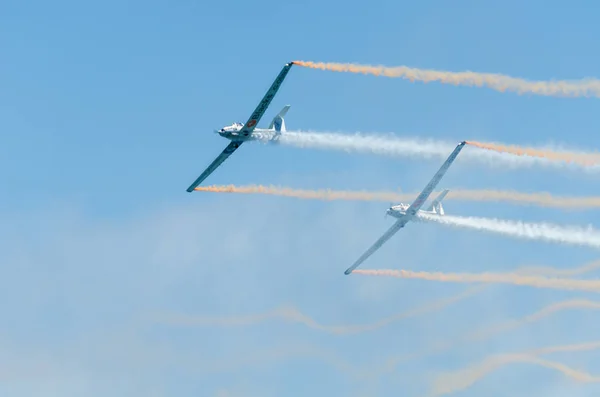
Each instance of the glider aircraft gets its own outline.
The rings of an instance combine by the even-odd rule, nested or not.
[[[283,118],[287,112],[290,106],[286,105],[273,120],[268,129],[256,129],[256,126],[267,109],[294,63],[289,61],[283,68],[250,117],[245,124],[237,123],[224,127],[215,132],[231,141],[222,152],[205,170],[187,189],[187,192],[191,192],[246,141],[256,139],[258,134],[265,133],[274,134],[275,139],[282,131],[286,131]]]
[[[417,218],[415,218],[415,222],[418,218],[418,214],[424,213],[423,214],[443,216],[445,213],[441,203],[449,191],[448,189],[445,189],[433,200],[426,210],[420,209],[417,212]],[[397,205],[393,205],[387,210],[386,215],[390,215],[394,217],[399,219],[405,216],[406,212],[410,205],[408,204],[401,203]]]
[[[351,266],[344,272],[347,276],[377,250],[399,230],[405,226],[410,220],[414,219],[418,211],[425,212],[420,209],[428,198],[466,143],[462,140],[457,146],[424,189],[410,205],[402,204],[395,206],[391,206],[387,211],[387,213],[397,218],[397,221]],[[441,205],[441,201],[447,193],[447,190],[440,194],[428,209],[427,213],[434,213],[440,216]]]

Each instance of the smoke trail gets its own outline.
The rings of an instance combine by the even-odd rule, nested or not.
[[[544,288],[566,290],[573,290],[593,292],[600,292],[600,280],[579,280],[555,278],[551,278],[540,276],[530,276],[513,273],[482,273],[478,274],[468,273],[417,272],[406,270],[393,270],[389,269],[375,270],[366,270],[356,269],[353,273],[365,275],[394,277],[412,279],[419,279],[433,281],[459,283],[487,283],[485,284],[497,283],[510,284],[522,286],[530,286],[538,288]]]
[[[157,318],[158,321],[181,325],[220,326],[239,326],[256,324],[274,318],[280,318],[295,323],[300,323],[312,329],[338,335],[361,333],[376,330],[396,321],[439,310],[472,296],[483,290],[486,285],[480,285],[468,289],[454,296],[429,302],[408,311],[396,314],[380,320],[374,323],[363,325],[323,325],[297,309],[292,307],[283,307],[265,313],[245,316],[221,317],[214,317],[183,315],[163,315]],[[553,304],[523,319],[508,323],[489,331],[479,331],[479,334],[496,333],[510,328],[519,326],[527,322],[534,322],[557,311],[572,308],[581,308],[600,309],[600,302],[596,302],[584,300],[572,300]],[[515,274],[540,274],[572,276],[586,273],[600,268],[600,261],[595,261],[574,269],[559,269],[539,267],[528,267],[515,270]],[[476,338],[478,334],[474,334],[468,338]]]
[[[555,276],[564,276],[566,277],[579,275],[590,272],[594,270],[600,269],[600,260],[596,260],[589,263],[574,269],[558,269],[546,267],[528,267],[521,270],[526,274],[535,274],[542,275],[546,274],[548,276],[554,275]]]
[[[430,139],[402,138],[390,133],[372,134],[357,133],[353,134],[318,132],[298,131],[288,131],[277,139],[277,143],[303,148],[335,150],[399,157],[426,158],[447,158],[458,142],[447,142]]]
[[[413,200],[418,194],[404,194],[392,192],[345,191],[341,190],[322,189],[318,190],[306,189],[295,189],[286,187],[255,185],[238,186],[232,185],[214,185],[210,186],[199,186],[194,189],[198,191],[221,193],[263,194],[298,198],[305,199],[332,200],[369,201],[380,201],[384,202]]]
[[[501,367],[511,363],[521,362],[534,364],[556,370],[573,379],[582,382],[600,382],[600,377],[591,375],[585,372],[576,370],[559,363],[541,359],[536,356],[558,352],[569,352],[594,350],[600,348],[600,341],[571,345],[554,346],[532,350],[528,352],[496,355],[488,357],[482,362],[471,367],[439,376],[435,382],[432,391],[431,396],[438,396],[466,389],[485,376]]]
[[[482,328],[462,336],[459,340],[448,340],[434,344],[428,344],[428,349],[424,351],[422,350],[414,354],[410,358],[415,359],[419,359],[432,354],[441,352],[450,348],[456,348],[466,344],[470,344],[488,339],[495,335],[506,332],[511,330],[540,320],[562,310],[577,309],[589,309],[596,310],[600,309],[600,302],[580,299],[574,299],[551,304],[541,309],[534,313],[520,319],[508,321],[494,326]]]
[[[573,352],[594,350],[600,348],[600,341],[591,341],[593,342],[588,342],[569,345],[547,346],[549,347],[538,348],[527,351],[522,354],[532,355],[536,356],[554,353],[565,352]]]
[[[510,91],[520,94],[528,93],[543,96],[572,97],[600,97],[600,81],[591,78],[572,81],[531,81],[499,74],[470,72],[453,72],[414,68],[410,68],[405,66],[393,67],[366,65],[347,63],[330,63],[303,61],[294,61],[294,64],[305,67],[338,72],[347,72],[406,79],[412,82],[419,81],[426,83],[436,81],[445,84],[482,87],[487,87],[500,92]]]
[[[508,331],[524,325],[539,321],[557,312],[572,309],[585,309],[600,310],[600,302],[582,299],[574,299],[554,303],[542,308],[534,313],[517,320],[508,321],[502,324],[476,331],[464,337],[464,342],[471,342],[484,340],[496,334]],[[452,343],[452,346],[456,347],[456,343]]]
[[[586,167],[595,166],[600,164],[600,155],[596,153],[584,153],[562,152],[556,152],[547,150],[543,150],[531,148],[524,148],[512,145],[510,146],[493,143],[484,143],[473,141],[466,141],[467,144],[484,149],[499,152],[513,154],[519,156],[530,156],[548,159],[554,161],[559,161],[577,164]]]
[[[197,359],[190,362],[190,366],[203,373],[218,372],[231,372],[243,368],[255,368],[270,362],[293,358],[312,358],[321,361],[326,364],[345,374],[350,378],[354,380],[377,380],[383,375],[388,372],[384,366],[379,367],[370,363],[360,366],[339,356],[335,351],[319,346],[313,346],[296,342],[291,343],[285,343],[277,347],[266,349],[262,348],[255,352],[249,352],[243,355],[237,354],[233,357],[206,360],[200,365],[198,365]],[[394,378],[398,378],[398,373]]]
[[[600,302],[589,301],[585,300],[571,300],[552,304],[542,309],[537,312],[518,320],[510,321],[491,327],[484,328],[463,336],[460,340],[450,341],[445,341],[429,345],[427,350],[419,350],[418,352],[392,360],[389,364],[387,369],[390,373],[401,362],[413,359],[419,359],[432,354],[439,353],[450,348],[459,346],[466,343],[472,343],[478,340],[483,340],[499,333],[504,332],[541,319],[557,311],[573,308],[584,308],[593,309],[600,308]],[[520,275],[557,277],[559,276],[568,277],[580,275],[599,269],[600,269],[600,260],[596,260],[573,269],[560,269],[548,267],[534,266],[523,267],[515,270],[514,273]]]
[[[516,237],[562,243],[596,248],[600,248],[600,233],[590,225],[586,228],[580,227],[566,227],[544,223],[527,223],[518,221],[514,221],[475,217],[463,217],[446,215],[440,216],[422,213],[418,215],[417,219],[425,221],[432,221],[447,225],[486,231]]]
[[[167,322],[188,325],[227,326],[256,324],[271,318],[282,318],[288,321],[302,324],[312,329],[337,335],[354,334],[372,331],[383,327],[393,322],[420,315],[430,312],[440,310],[450,305],[472,296],[484,288],[478,287],[468,289],[454,296],[440,299],[420,306],[402,313],[395,314],[371,324],[359,325],[323,325],[292,307],[285,307],[261,314],[246,316],[238,316],[226,318],[218,318],[198,316],[181,316],[183,315],[163,317]]]
[[[523,354],[507,354],[489,358],[475,367],[454,373],[442,375],[435,381],[430,395],[433,397],[449,394],[469,387],[485,376],[503,366],[513,363],[529,363],[555,370],[574,380],[581,382],[600,382],[600,376],[594,376],[586,372],[577,370],[560,363]]]
[[[257,141],[265,143],[274,142],[293,147],[344,151],[350,153],[363,153],[386,156],[414,158],[437,158],[445,160],[455,147],[458,142],[452,142],[429,139],[401,138],[393,134],[364,134],[360,133],[350,134],[320,132],[289,131],[277,137],[271,133],[261,132],[254,135]],[[515,156],[508,152],[488,150],[462,150],[460,157],[466,161],[473,161],[485,164],[492,167],[509,167],[513,169],[526,166],[541,165],[559,167],[581,167],[581,163],[558,161],[563,156],[568,156],[570,152],[556,152],[556,156],[552,156],[553,151],[548,150],[549,156]],[[600,170],[600,166],[590,166],[583,169],[593,172]],[[593,156],[585,153],[578,154],[573,152],[572,156]],[[475,141],[469,141],[474,147]]]
[[[399,364],[410,360],[421,359],[429,355],[439,353],[450,348],[455,348],[465,344],[470,344],[476,341],[482,341],[495,335],[542,319],[558,311],[577,308],[586,309],[600,309],[600,302],[585,300],[570,300],[559,302],[549,305],[534,313],[518,320],[508,321],[502,324],[473,331],[472,333],[465,335],[460,339],[454,341],[450,340],[435,344],[428,344],[427,350],[419,349],[418,352],[388,359],[386,364],[377,371],[382,374],[394,372]],[[577,351],[595,349],[600,342],[591,342],[582,344],[562,346],[555,346],[532,350],[523,354],[529,355],[538,355],[566,351]],[[561,274],[570,275],[582,274],[597,269],[600,265],[600,261],[596,261],[574,269],[566,270],[547,268],[539,268],[539,270],[543,270],[549,274],[553,274],[557,275]],[[530,269],[523,269],[516,270],[525,272]]]
[[[258,351],[242,355],[238,354],[233,357],[205,360],[199,365],[197,361],[197,357],[190,362],[190,366],[203,373],[229,372],[248,367],[253,368],[274,361],[278,361],[284,359],[310,357],[321,361],[341,372],[354,379],[362,379],[373,378],[378,375],[374,373],[368,373],[365,368],[356,366],[352,363],[340,357],[333,351],[320,347],[305,345],[294,343],[280,346],[266,350],[262,348]]]
[[[560,311],[572,309],[589,309],[596,310],[600,309],[600,302],[580,299],[574,299],[551,304],[532,314],[521,319],[508,322],[491,328],[478,331],[468,336],[469,341],[485,339],[491,337],[492,335],[507,331],[529,323],[533,323]]]
[[[418,193],[399,193],[391,191],[357,191],[322,189],[294,189],[289,187],[254,185],[237,186],[233,185],[213,185],[211,186],[199,186],[194,189],[198,191],[221,193],[261,194],[330,201],[335,200],[395,202],[412,201],[417,197]],[[557,197],[545,192],[535,193],[524,193],[513,191],[479,190],[451,190],[444,200],[484,201],[489,202],[508,202],[518,204],[535,204],[541,206],[558,208],[577,209],[600,208],[600,197]],[[434,196],[440,192],[434,192]]]

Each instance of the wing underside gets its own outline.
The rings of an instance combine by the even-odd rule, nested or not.
[[[188,187],[187,192],[191,192],[205,179],[218,167],[244,142],[242,141],[231,141],[228,145],[219,155],[192,184]]]
[[[404,227],[408,220],[407,218],[400,218],[361,256],[356,262],[345,271],[346,276],[351,273],[351,272],[369,257],[376,251],[388,240],[399,230]]]

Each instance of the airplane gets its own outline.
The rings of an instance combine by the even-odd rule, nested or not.
[[[345,275],[349,275],[354,270],[377,250],[399,230],[405,226],[409,221],[414,219],[417,213],[428,198],[457,156],[465,145],[467,141],[462,141],[457,146],[430,181],[409,207],[405,204],[400,204],[397,206],[391,206],[385,213],[395,216],[397,220],[367,251],[351,266],[345,271]],[[434,212],[436,208],[435,200],[430,207],[429,212]],[[436,199],[439,201],[444,198],[447,193],[443,193]],[[441,203],[439,203],[438,210],[441,209]]]
[[[282,132],[286,132],[285,122],[284,118],[288,111],[291,105],[285,105],[281,111],[274,117],[269,125],[266,129],[256,128],[243,140],[247,141],[261,139],[265,136],[271,136],[275,142]],[[240,134],[243,124],[239,122],[236,122],[232,124],[224,127],[219,130],[215,130],[215,133],[217,133],[223,137],[232,140],[239,139]]]
[[[441,202],[445,197],[449,191],[448,189],[444,189],[431,203],[426,210],[419,209],[417,212],[417,218],[414,218],[416,222],[418,218],[418,214],[425,214],[430,215],[443,216],[445,213]],[[409,204],[401,203],[397,205],[391,205],[389,209],[386,212],[386,216],[390,215],[399,219],[405,215],[406,211],[409,207]]]
[[[186,192],[191,192],[217,168],[246,141],[258,139],[258,134],[265,133],[269,133],[274,134],[275,140],[282,130],[285,131],[285,126],[283,118],[290,106],[286,105],[273,120],[268,129],[255,129],[258,123],[268,107],[283,82],[294,62],[290,62],[285,64],[275,80],[245,124],[236,122],[215,132],[231,141],[222,152],[187,189]]]

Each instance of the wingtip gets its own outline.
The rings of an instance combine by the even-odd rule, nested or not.
[[[352,273],[352,270],[348,269],[343,273],[346,275],[348,275]]]

